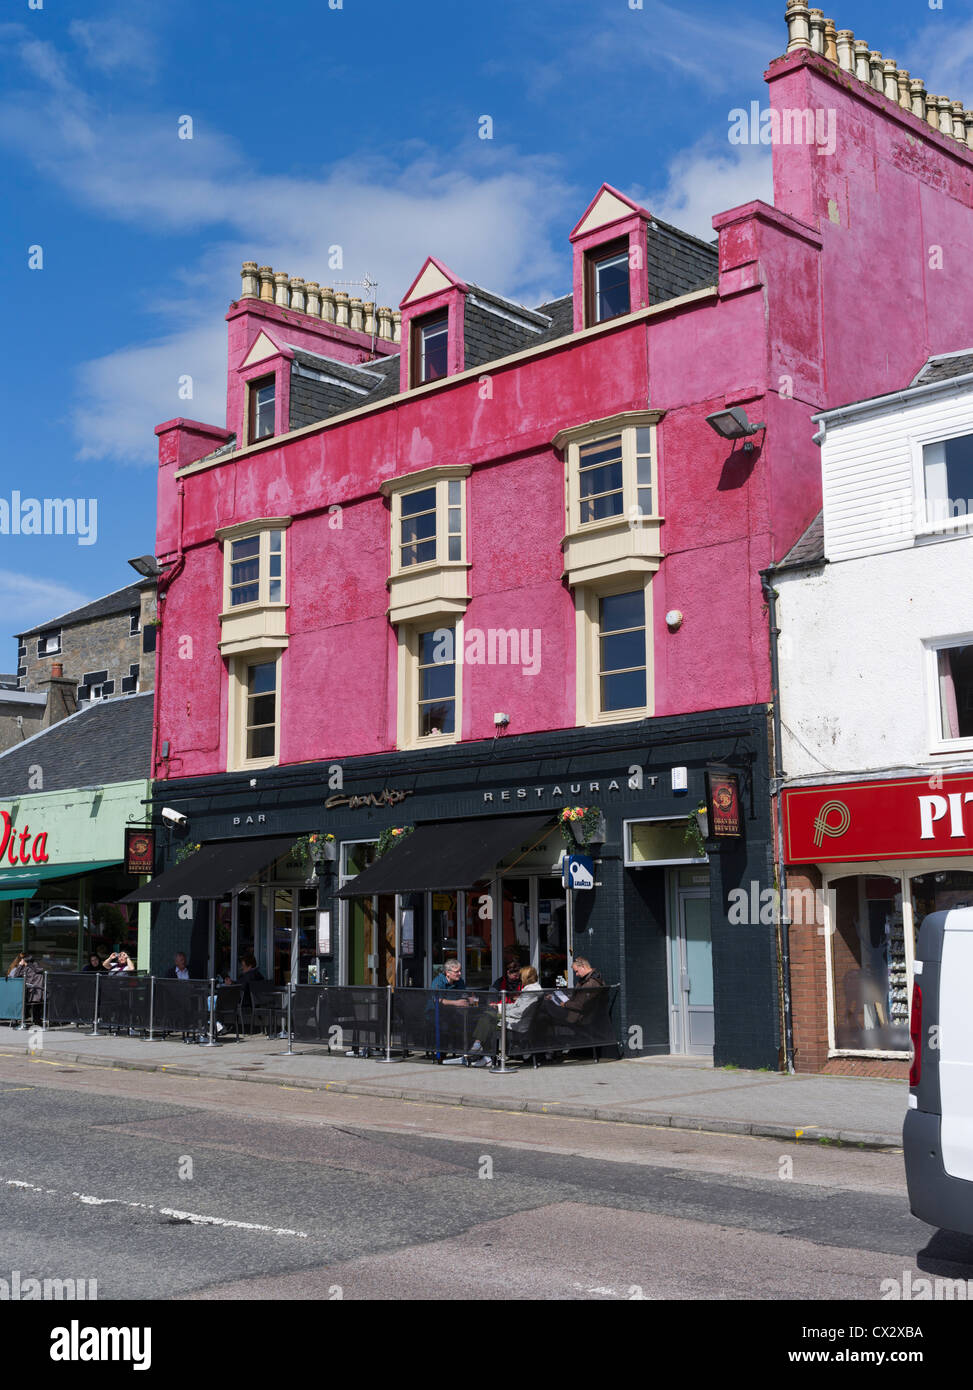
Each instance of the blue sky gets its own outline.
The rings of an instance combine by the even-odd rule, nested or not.
[[[249,0],[42,0],[7,1],[0,24],[0,144],[4,174],[3,280],[7,310],[2,410],[5,423],[0,497],[83,497],[97,500],[97,542],[81,546],[73,536],[0,536],[0,670],[14,670],[12,633],[130,582],[127,558],[154,550],[156,424],[177,415],[224,423],[226,307],[239,291],[239,266],[246,258],[315,280],[378,278],[378,301],[395,305],[429,252],[472,280],[531,303],[570,288],[569,231],[603,179],[639,198],[656,214],[709,238],[711,214],[759,196],[771,200],[769,150],[728,144],[728,112],[764,98],[763,70],[785,48],[784,0],[709,0],[685,5],[629,0],[411,0],[281,0],[275,7]],[[925,0],[843,0],[827,13],[925,80],[928,89],[973,101],[973,5],[948,0],[936,11]],[[327,249],[343,247],[344,270],[328,273]],[[28,270],[28,247],[43,247],[43,269]],[[192,376],[194,399],[178,399],[179,378]],[[193,140],[177,138],[183,115],[193,117]],[[493,119],[493,140],[478,138],[480,116]]]

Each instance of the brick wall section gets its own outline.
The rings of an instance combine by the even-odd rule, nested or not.
[[[909,1063],[905,1061],[859,1057],[828,1057],[827,998],[827,966],[825,934],[817,928],[825,926],[822,920],[792,924],[790,930],[792,1014],[796,1071],[838,1075],[886,1078],[900,1080],[909,1078]],[[817,866],[801,866],[787,869],[786,884],[790,890],[819,890],[823,881]],[[840,972],[858,965],[838,932],[831,940]]]

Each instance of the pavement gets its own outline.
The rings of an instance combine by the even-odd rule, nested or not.
[[[413,1056],[403,1061],[350,1058],[298,1041],[288,1056],[286,1039],[248,1037],[210,1047],[167,1041],[91,1035],[71,1028],[48,1028],[34,1056],[55,1065],[83,1064],[219,1080],[247,1081],[303,1089],[505,1111],[522,1111],[600,1121],[775,1138],[805,1144],[840,1144],[881,1150],[899,1149],[909,1087],[904,1081],[814,1074],[795,1075],[714,1067],[706,1059],[662,1057],[593,1062],[587,1058],[566,1058],[562,1064],[520,1068],[505,1073],[436,1064]],[[31,1033],[0,1026],[0,1056],[24,1056]]]

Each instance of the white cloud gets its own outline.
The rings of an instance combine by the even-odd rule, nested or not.
[[[772,158],[769,147],[753,146],[728,147],[726,152],[714,152],[711,142],[707,140],[673,158],[668,166],[665,186],[641,199],[653,214],[707,241],[713,241],[715,234],[711,223],[714,215],[757,199],[773,204]]]
[[[939,11],[931,11],[928,16],[928,22],[909,46],[904,61],[912,75],[920,77],[925,83],[927,91],[947,94],[956,99],[962,98],[966,107],[973,105],[973,84],[970,79],[973,68],[973,20],[957,20]]]
[[[92,601],[92,597],[67,585],[0,568],[0,610],[6,614],[8,624],[15,623],[18,631],[25,631],[38,624],[65,613]],[[0,666],[5,668],[6,658],[0,658]]]
[[[155,67],[154,45],[145,28],[117,18],[99,20],[73,20],[68,27],[68,33],[82,50],[89,65],[111,76],[120,70],[127,73],[136,73],[141,76],[151,74]]]

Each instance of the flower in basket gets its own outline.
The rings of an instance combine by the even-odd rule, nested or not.
[[[590,807],[574,806],[562,808],[559,819],[559,825],[562,836],[567,843],[571,844],[579,840],[586,847],[594,834],[600,827],[602,818],[600,807]]]
[[[375,858],[380,858],[394,845],[413,832],[415,826],[388,827],[381,832],[376,845]]]

